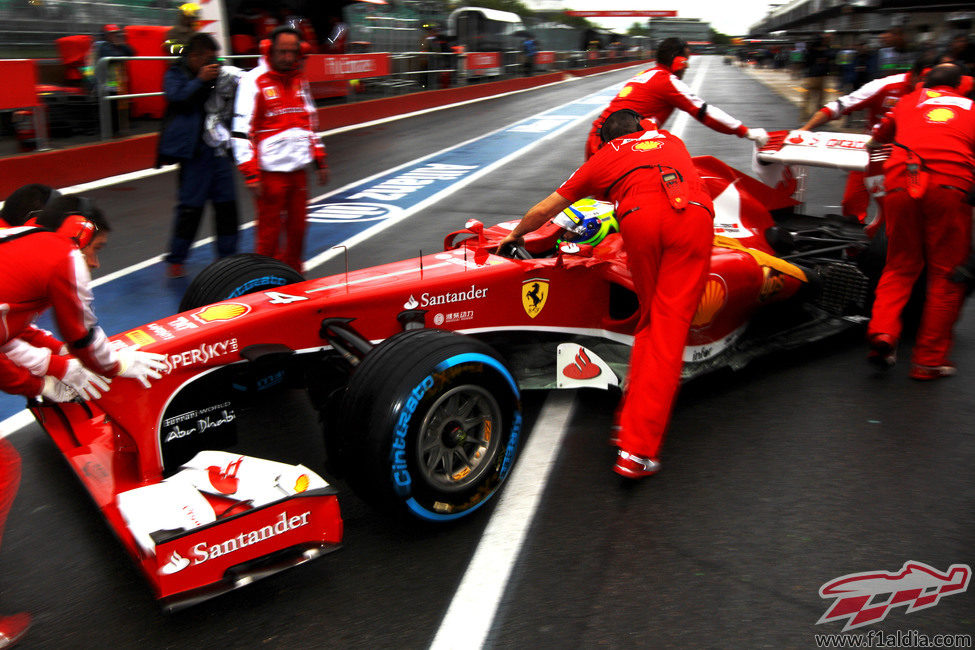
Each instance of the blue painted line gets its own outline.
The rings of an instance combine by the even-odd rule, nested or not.
[[[505,157],[510,156],[554,132],[580,120],[607,104],[621,84],[612,87],[517,122],[496,131],[374,176],[326,195],[310,204],[305,245],[306,258],[310,258],[339,244],[386,220],[393,219],[422,202],[450,188]],[[188,277],[176,280],[165,278],[165,264],[157,263],[118,277],[96,288],[94,308],[103,329],[110,334],[122,332],[175,313],[191,278],[213,260],[210,247],[194,248],[187,264]],[[23,409],[24,399],[0,393],[0,422]],[[253,229],[241,230],[239,251],[253,251]],[[49,314],[45,314],[38,325],[56,332]]]

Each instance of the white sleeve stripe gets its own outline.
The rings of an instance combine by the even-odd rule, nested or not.
[[[71,257],[74,268],[74,273],[76,281],[76,296],[81,309],[82,322],[85,328],[89,329],[97,324],[97,319],[92,309],[93,295],[90,285],[91,281],[90,272],[82,254],[78,248],[71,251]]]
[[[706,116],[716,121],[733,130],[737,129],[742,125],[741,121],[733,117],[721,109],[709,104],[707,108]]]
[[[26,369],[36,377],[43,377],[47,372],[52,353],[49,349],[35,347],[20,339],[15,338],[0,347],[0,352],[16,365]]]
[[[253,146],[249,138],[252,128],[253,117],[258,90],[256,80],[258,75],[250,74],[245,74],[240,80],[235,98],[234,117],[232,128],[233,132],[241,135],[233,139],[233,148],[235,160],[239,164],[252,160],[254,156]]]

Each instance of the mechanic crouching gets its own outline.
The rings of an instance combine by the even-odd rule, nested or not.
[[[16,228],[0,221],[0,391],[58,401],[95,397],[109,388],[106,376],[118,376],[138,379],[148,386],[148,377],[160,377],[163,355],[132,351],[115,352],[97,324],[91,308],[90,269],[99,267],[98,253],[108,237],[108,225],[102,213],[85,199],[61,196],[49,188],[37,186],[46,191],[46,204],[39,216]],[[10,443],[0,437],[0,538],[20,482],[20,457]],[[22,638],[32,622],[28,613],[0,616],[0,647],[8,647]],[[33,324],[36,317],[52,304],[60,333],[71,343],[67,345]],[[20,222],[26,214],[10,219]]]
[[[68,401],[77,397],[97,397],[109,387],[106,378],[117,376],[136,379],[148,387],[150,377],[159,378],[164,365],[164,356],[130,349],[115,351],[100,327],[91,306],[90,269],[99,267],[98,253],[108,238],[108,225],[101,211],[85,198],[62,196],[43,209],[38,217],[21,226],[0,229],[0,328],[0,391],[32,397],[42,396],[55,401]],[[33,324],[36,318],[49,307],[53,307],[55,322],[65,344]]]
[[[499,247],[523,243],[523,235],[538,228],[574,202],[588,196],[613,202],[641,311],[634,338],[624,396],[617,414],[618,434],[613,441],[619,448],[614,472],[633,480],[654,474],[661,468],[658,456],[680,381],[683,348],[708,275],[713,236],[713,204],[682,140],[626,108],[608,115],[600,129],[604,145],[552,194],[530,209]]]
[[[884,208],[888,246],[886,265],[879,282],[868,329],[869,360],[883,367],[893,366],[902,329],[901,313],[922,270],[927,270],[926,295],[912,356],[911,377],[918,380],[931,380],[954,375],[956,370],[948,358],[952,343],[952,332],[964,301],[965,285],[950,280],[953,268],[962,264],[971,251],[972,213],[965,197],[975,178],[975,105],[958,91],[964,71],[954,63],[936,65],[927,75],[923,87],[904,97],[874,130],[869,147],[892,141],[892,154],[884,166],[886,193]]]

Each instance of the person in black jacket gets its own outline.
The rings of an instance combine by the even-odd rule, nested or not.
[[[828,35],[824,37],[817,37],[807,46],[804,63],[803,84],[807,92],[802,112],[804,120],[812,116],[819,108],[825,104],[825,86],[827,78],[831,72],[831,67],[835,54],[829,44]]]
[[[232,255],[237,251],[238,219],[232,160],[220,144],[213,146],[204,139],[205,105],[222,70],[216,58],[218,45],[210,35],[201,32],[191,37],[183,51],[182,58],[171,66],[164,76],[164,93],[168,102],[159,141],[157,165],[179,163],[178,198],[169,253],[166,258],[168,264],[167,275],[174,278],[185,276],[184,264],[197,231],[207,200],[213,203],[215,215],[217,257]]]

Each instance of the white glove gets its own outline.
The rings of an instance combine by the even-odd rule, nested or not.
[[[79,396],[71,387],[52,376],[45,376],[42,390],[40,396],[54,402],[67,402],[72,401]]]
[[[120,369],[118,376],[136,379],[141,382],[144,387],[149,388],[150,384],[148,378],[158,379],[162,377],[161,372],[167,368],[166,357],[160,354],[139,351],[124,347],[119,353]]]
[[[767,131],[763,128],[749,128],[746,134],[746,138],[755,142],[756,146],[760,148],[768,144],[769,138]]]
[[[108,391],[110,380],[87,369],[76,359],[72,358],[68,360],[67,370],[61,380],[65,384],[74,390],[84,400],[100,398],[102,392]]]

